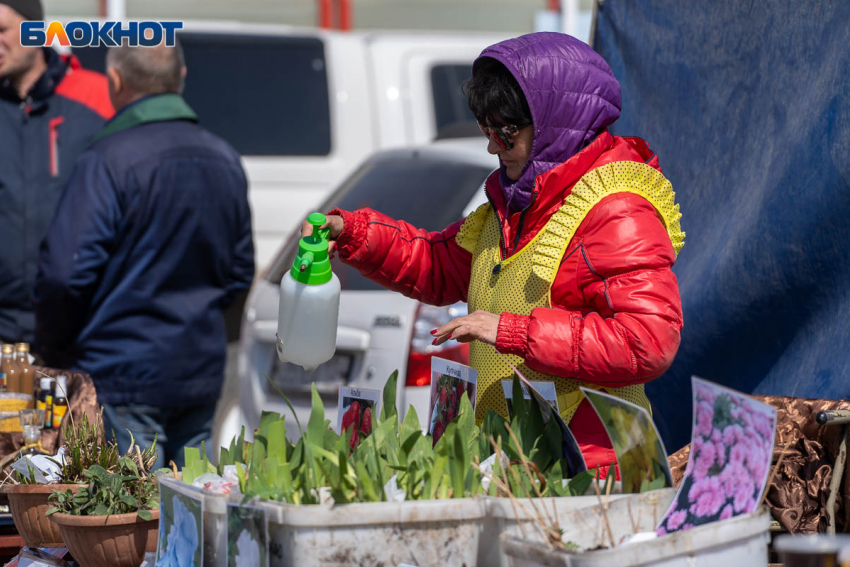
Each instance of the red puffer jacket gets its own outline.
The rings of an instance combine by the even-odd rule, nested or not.
[[[676,258],[668,233],[651,203],[632,192],[607,196],[588,213],[570,243],[552,287],[552,308],[536,308],[528,315],[501,313],[496,346],[499,351],[522,357],[528,367],[543,373],[568,377],[602,386],[619,387],[646,382],[661,375],[671,364],[679,345],[682,326],[682,311],[676,278],[671,270]],[[463,220],[440,232],[428,233],[369,209],[352,212],[330,211],[344,217],[344,229],[337,242],[340,258],[383,286],[429,304],[444,305],[467,299],[472,256],[454,241]],[[590,170],[615,161],[637,161],[660,170],[657,158],[641,139],[614,137],[604,131],[587,147],[567,161],[537,177],[532,203],[524,213],[507,213],[497,171],[487,181],[488,193],[502,223],[508,256],[523,248],[558,210],[576,182]],[[570,422],[589,466],[606,465],[615,459],[601,422],[585,399]]]

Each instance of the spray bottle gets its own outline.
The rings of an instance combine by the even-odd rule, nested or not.
[[[327,221],[322,213],[311,213],[307,220],[313,227],[312,235],[300,239],[298,252],[290,272],[284,275],[281,282],[277,342],[277,350],[280,360],[301,366],[309,372],[330,359],[335,352],[339,310],[340,284],[336,275],[332,272],[328,253],[329,243],[329,229],[319,229]]]

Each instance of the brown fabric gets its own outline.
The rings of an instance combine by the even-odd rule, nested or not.
[[[850,400],[818,400],[777,396],[753,396],[757,399],[777,408],[777,432],[773,458],[774,466],[778,460],[782,447],[791,439],[790,445],[781,466],[768,490],[767,503],[775,519],[790,533],[826,533],[828,522],[826,505],[829,494],[829,486],[843,431],[843,426],[823,426],[818,424],[815,418],[819,411],[842,409],[850,409]],[[836,532],[850,531],[850,506],[847,501],[847,496],[850,492],[850,476],[845,468],[841,488],[836,500]],[[686,468],[689,455],[688,445],[668,458],[675,485],[680,484]]]
[[[67,387],[69,399],[69,410],[63,420],[63,428],[71,413],[75,421],[81,420],[83,415],[87,415],[90,421],[94,420],[100,410],[93,382],[88,374],[37,366],[33,366],[36,382],[45,375],[52,377],[63,375],[68,377]],[[23,440],[22,433],[0,433],[0,460],[17,451],[23,446]],[[44,449],[52,454],[56,453],[61,445],[60,430],[52,429],[42,431],[42,445]]]

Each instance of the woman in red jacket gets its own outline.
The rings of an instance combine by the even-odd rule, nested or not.
[[[464,87],[471,108],[489,142],[488,151],[499,156],[501,166],[484,184],[489,202],[443,232],[429,233],[369,209],[329,212],[328,223],[341,259],[379,284],[426,303],[441,305],[468,300],[470,313],[432,331],[437,345],[449,340],[470,343],[470,364],[479,371],[476,413],[480,420],[488,407],[506,416],[507,408],[499,382],[514,373],[492,347],[507,356],[529,379],[555,381],[561,415],[569,422],[590,467],[610,465],[616,459],[602,425],[578,388],[582,386],[605,390],[650,409],[642,384],[661,375],[671,364],[679,344],[683,316],[676,278],[671,270],[684,239],[670,183],[662,176],[657,158],[640,138],[613,137],[605,128],[619,117],[620,87],[603,59],[581,42],[563,34],[537,32],[488,47],[473,65],[473,77]]]

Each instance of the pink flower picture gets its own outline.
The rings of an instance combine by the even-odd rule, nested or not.
[[[776,410],[741,393],[701,379],[693,377],[693,420],[690,456],[685,475],[671,506],[656,529],[659,536],[753,512],[766,488],[768,474],[772,460],[776,422]]]

